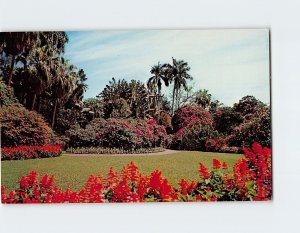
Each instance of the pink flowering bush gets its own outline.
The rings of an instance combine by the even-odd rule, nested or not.
[[[7,191],[3,185],[1,188],[1,197],[2,203],[92,203],[115,202],[146,202],[153,201],[157,202],[180,201],[250,201],[254,200],[261,201],[271,200],[272,194],[271,155],[271,151],[268,147],[263,148],[260,144],[254,143],[251,149],[244,149],[244,158],[242,158],[233,166],[233,177],[229,174],[227,162],[222,162],[217,159],[213,159],[213,164],[211,169],[207,168],[203,163],[200,163],[198,172],[199,176],[198,180],[187,181],[185,178],[181,179],[177,187],[171,186],[167,179],[163,177],[161,171],[155,170],[149,175],[142,175],[135,164],[132,162],[123,168],[121,172],[117,173],[111,168],[106,176],[100,175],[90,175],[90,176],[82,189],[78,191],[72,191],[70,187],[64,191],[54,183],[54,177],[46,174],[39,179],[36,171],[32,171],[27,175],[22,177],[18,183],[19,185],[15,190]]]
[[[219,134],[213,128],[213,119],[210,113],[201,107],[194,104],[190,104],[177,110],[173,118],[173,125],[175,132],[172,138],[172,143],[171,147],[175,149],[192,150],[200,150],[205,151],[205,146],[206,140],[216,137]]]
[[[181,129],[192,126],[193,125],[197,122],[201,125],[212,125],[213,123],[213,119],[211,115],[208,111],[201,107],[195,104],[189,104],[177,110],[174,115],[172,120],[174,131],[176,132]]]

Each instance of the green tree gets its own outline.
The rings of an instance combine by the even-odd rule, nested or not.
[[[167,86],[169,86],[169,80],[166,69],[168,67],[165,65],[161,65],[159,61],[158,64],[151,67],[150,73],[154,76],[151,76],[147,82],[147,85],[148,89],[152,89],[152,87],[155,91],[155,93],[154,93],[156,101],[155,102],[157,109],[156,113],[157,112],[159,112],[161,107],[162,98],[161,93],[162,83],[163,83]]]
[[[193,80],[192,76],[188,73],[190,70],[188,63],[182,60],[177,60],[173,58],[172,59],[172,65],[169,64],[165,66],[168,68],[167,74],[169,78],[170,81],[173,82],[172,104],[172,114],[173,116],[174,112],[175,105],[178,110],[179,107],[179,92],[182,88],[186,91],[188,89],[187,80]]]
[[[74,71],[75,67],[72,65],[68,65],[68,62],[62,58],[57,60],[56,65],[55,65],[53,70],[55,73],[54,78],[55,76],[55,79],[51,87],[52,96],[54,100],[54,105],[51,123],[51,126],[53,129],[58,105],[63,104],[66,102],[75,89],[76,87],[76,72]]]
[[[202,107],[206,109],[208,109],[211,103],[211,98],[212,96],[209,92],[208,94],[208,90],[204,89],[202,91],[202,89],[200,90],[196,93],[195,102],[201,106]]]
[[[1,49],[3,54],[3,52],[7,55],[5,56],[10,56],[10,65],[8,70],[7,79],[7,86],[11,86],[14,68],[18,60],[18,56],[20,56],[33,46],[34,43],[37,39],[38,33],[36,32],[3,32],[1,33],[0,34],[0,45],[2,49]]]

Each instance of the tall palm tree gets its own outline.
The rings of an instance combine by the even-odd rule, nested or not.
[[[155,96],[157,100],[157,110],[159,111],[161,103],[161,91],[162,83],[163,83],[167,86],[169,86],[169,79],[166,72],[166,65],[161,65],[159,61],[158,64],[151,67],[150,73],[154,75],[148,79],[150,80],[147,81],[147,87],[150,89],[154,87],[155,89]],[[157,87],[157,91],[156,93],[156,89]]]
[[[186,90],[188,89],[187,82],[187,80],[191,80],[193,79],[191,75],[187,72],[190,70],[188,63],[182,60],[177,60],[172,57],[172,65],[168,64],[167,67],[167,74],[170,80],[174,83],[172,97],[172,116],[174,113],[174,108],[176,105],[178,109],[179,107],[179,90],[183,87],[185,91]]]
[[[59,58],[56,62],[55,66],[53,66],[52,72],[54,73],[54,77],[55,77],[53,84],[51,86],[52,93],[54,100],[54,107],[52,115],[51,128],[52,126],[53,129],[58,105],[66,102],[75,89],[76,87],[76,72],[74,71],[75,67],[71,65],[68,65],[68,62],[63,58]]]
[[[31,57],[31,60],[27,67],[24,71],[25,75],[26,76],[24,81],[27,83],[31,90],[30,90],[33,94],[33,96],[31,104],[31,110],[33,110],[35,105],[36,99],[36,97],[42,94],[50,85],[53,80],[52,77],[50,70],[51,65],[47,54],[47,49],[44,47],[35,50]]]
[[[29,85],[27,86],[31,87],[31,91],[33,96],[32,101],[31,110],[33,110],[36,102],[36,97],[42,94],[51,84],[55,80],[51,73],[51,67],[55,60],[64,52],[64,48],[65,44],[68,40],[68,38],[64,32],[39,32],[37,35],[36,40],[34,44],[31,49],[23,60],[25,73],[27,73],[27,80],[25,80]]]
[[[4,32],[0,33],[0,45],[2,49],[2,50],[7,56],[11,56],[10,65],[8,72],[7,83],[8,86],[11,86],[12,79],[13,75],[13,71],[17,60],[17,57],[23,53],[27,50],[32,47],[33,43],[36,41],[38,34],[37,32]]]

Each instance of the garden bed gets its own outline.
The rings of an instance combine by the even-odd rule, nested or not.
[[[61,147],[56,145],[43,145],[41,146],[25,146],[7,147],[1,148],[1,160],[25,160],[29,159],[46,158],[57,157],[61,155],[62,151]]]
[[[96,155],[109,155],[120,154],[124,155],[143,154],[147,154],[163,152],[167,149],[161,147],[149,148],[143,148],[132,150],[128,150],[116,148],[112,148],[92,147],[83,147],[81,148],[71,148],[67,149],[67,152],[70,153],[74,154],[87,155],[91,154]]]

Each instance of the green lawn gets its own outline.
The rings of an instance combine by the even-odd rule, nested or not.
[[[47,173],[55,176],[56,184],[65,189],[69,183],[72,189],[80,189],[90,174],[97,174],[102,173],[106,174],[111,166],[117,171],[121,171],[122,167],[132,161],[137,165],[143,174],[150,174],[153,170],[158,169],[162,171],[163,176],[167,178],[171,184],[176,185],[182,177],[189,180],[198,178],[198,170],[200,161],[210,167],[212,166],[212,159],[217,158],[228,163],[230,170],[232,170],[233,164],[243,155],[189,151],[185,151],[167,155],[139,156],[106,156],[104,157],[100,156],[76,157],[65,154],[60,157],[54,158],[35,159],[20,161],[1,161],[1,184],[5,186],[8,189],[13,189],[21,176],[26,174],[32,170],[36,170],[39,174],[43,174]]]

